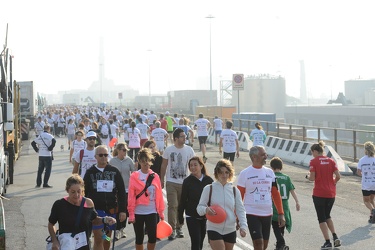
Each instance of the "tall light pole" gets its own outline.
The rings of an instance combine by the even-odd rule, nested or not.
[[[148,64],[149,78],[149,96],[148,100],[149,98],[148,102],[149,106],[148,108],[151,110],[151,77],[150,79],[151,73],[151,54],[152,50],[150,49],[148,49],[147,52],[149,52],[149,64],[148,62],[149,66]]]
[[[212,107],[213,103],[213,98],[212,81],[212,64],[211,53],[212,55],[211,50],[211,19],[215,18],[213,17],[215,16],[209,15],[205,18],[209,18],[210,20],[210,24],[209,28],[210,26],[209,33],[209,46],[210,54],[209,52],[210,62],[210,104]]]

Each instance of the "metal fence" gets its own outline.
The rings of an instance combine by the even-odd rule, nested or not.
[[[357,162],[364,154],[364,149],[363,144],[367,141],[374,141],[375,137],[375,131],[360,130],[354,129],[347,129],[309,126],[282,123],[278,122],[261,121],[238,119],[233,119],[234,126],[233,129],[237,131],[242,131],[250,134],[252,129],[254,129],[254,123],[259,121],[267,135],[270,135],[283,138],[303,141],[312,142],[324,141],[326,145],[332,146],[341,157],[342,159],[350,161]],[[192,124],[198,118],[197,115],[187,115]],[[204,117],[212,123],[214,118],[212,117]],[[225,126],[226,119],[223,121]]]

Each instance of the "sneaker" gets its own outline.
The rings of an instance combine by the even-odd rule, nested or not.
[[[276,247],[275,250],[289,250],[289,246],[284,245],[282,246]]]
[[[184,238],[184,234],[182,230],[181,229],[177,229],[176,231],[177,235],[177,238]]]
[[[335,238],[337,239],[334,239],[334,247],[338,247],[341,246],[341,240],[339,238]]]
[[[203,155],[203,160],[205,164],[208,158],[204,156]]]
[[[321,248],[322,250],[325,249],[332,249],[332,245],[331,242],[326,242],[322,245],[324,246],[321,246]]]
[[[54,186],[47,185],[49,184],[45,184],[44,183],[43,188],[52,188]]]
[[[368,223],[372,223],[372,217],[374,216],[370,215],[369,218]]]
[[[115,237],[115,241],[118,241],[121,237],[121,232],[119,229],[117,232],[116,230]]]
[[[42,186],[40,185],[36,185],[35,188],[40,188]]]
[[[176,230],[173,230],[172,233],[168,238],[168,240],[172,240],[176,239]]]
[[[125,233],[125,228],[123,228],[120,230],[121,234],[121,238],[126,238],[127,236]]]

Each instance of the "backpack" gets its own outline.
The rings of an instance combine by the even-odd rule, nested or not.
[[[155,173],[153,173],[149,175],[146,181],[145,187],[144,188],[136,197],[137,200],[140,196],[144,195],[142,194],[144,193],[146,197],[148,196],[147,192],[146,192],[149,186],[151,186],[151,184],[155,176],[154,177]]]

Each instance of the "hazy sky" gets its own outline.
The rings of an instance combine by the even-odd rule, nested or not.
[[[86,88],[99,77],[99,37],[104,39],[105,77],[114,80],[116,85],[131,85],[140,90],[141,94],[148,94],[150,59],[151,94],[161,94],[169,90],[194,89],[209,89],[209,37],[211,20],[213,88],[219,89],[219,79],[231,79],[234,72],[247,75],[268,73],[285,76],[288,94],[298,97],[300,77],[299,59],[305,61],[307,87],[310,97],[330,96],[332,87],[334,98],[339,91],[344,91],[344,80],[359,78],[374,78],[375,39],[373,10],[375,6],[374,1],[347,1],[343,0],[315,1],[300,0],[292,1],[260,1],[242,0],[220,1],[191,0],[187,1],[169,0],[130,1],[126,0],[110,1],[85,1],[81,0],[49,1],[33,0],[21,1],[13,0],[0,3],[0,43],[4,44],[6,23],[9,23],[8,46],[14,56],[13,77],[17,81],[33,80],[39,92],[49,93],[76,88]],[[211,13],[215,19],[204,18]]]

